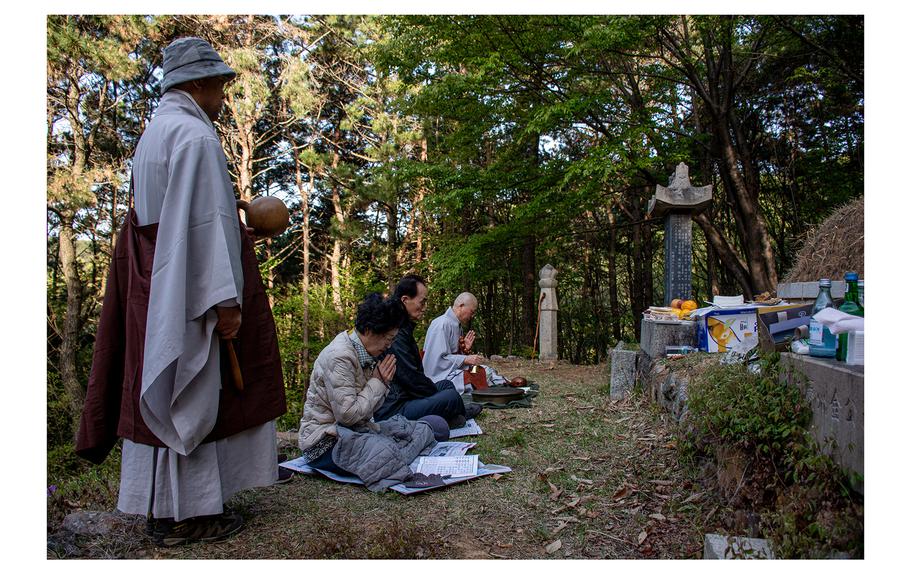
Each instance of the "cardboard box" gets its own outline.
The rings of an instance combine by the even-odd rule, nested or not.
[[[698,334],[699,338],[699,349],[705,351],[714,353],[725,352],[742,343],[758,343],[757,307],[744,308],[716,309],[699,318]]]
[[[797,327],[804,325],[808,325],[813,304],[808,303],[796,305],[785,304],[776,309],[758,308],[758,322],[759,342],[762,350],[767,352],[776,351],[786,351]]]

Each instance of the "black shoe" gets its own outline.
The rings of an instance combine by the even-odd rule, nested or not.
[[[483,410],[483,406],[479,404],[473,403],[465,404],[465,416],[466,420],[472,419],[479,415]]]
[[[145,532],[149,536],[156,542],[158,542],[173,528],[175,521],[171,518],[153,518],[148,520],[147,520]]]
[[[458,415],[447,420],[450,429],[456,429],[464,427],[466,423],[466,418],[462,415]]]
[[[404,480],[405,487],[410,488],[428,488],[445,486],[445,481],[443,481],[451,476],[447,475],[443,476],[439,474],[433,474],[427,475],[420,473],[413,473]]]
[[[294,476],[294,471],[288,468],[283,467],[279,465],[278,472],[278,478],[275,482],[275,484],[282,484],[291,481]]]
[[[242,516],[232,512],[226,512],[220,515],[203,516],[190,518],[173,524],[168,531],[155,541],[158,545],[168,547],[189,544],[195,542],[216,542],[226,539],[240,531],[244,524]]]

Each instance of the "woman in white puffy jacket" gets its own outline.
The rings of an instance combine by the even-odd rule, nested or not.
[[[405,309],[399,300],[393,297],[385,300],[378,294],[371,294],[358,306],[354,329],[339,333],[317,358],[311,375],[299,431],[299,445],[311,467],[348,475],[332,461],[332,450],[337,440],[337,424],[355,430],[367,429],[378,432],[379,428],[371,419],[375,410],[381,405],[388,391],[388,385],[395,375],[395,357],[391,354],[383,355],[392,343],[406,315]]]

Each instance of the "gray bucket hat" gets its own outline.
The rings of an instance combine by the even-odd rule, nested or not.
[[[220,56],[209,43],[199,37],[186,37],[175,40],[163,50],[164,61],[163,66],[164,76],[161,85],[161,92],[165,93],[172,87],[183,82],[217,76],[225,76],[236,77],[236,72],[226,65]]]

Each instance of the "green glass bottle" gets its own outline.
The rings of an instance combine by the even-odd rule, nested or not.
[[[845,279],[847,286],[847,290],[845,294],[844,301],[839,308],[840,311],[852,315],[864,317],[864,310],[859,301],[858,274],[854,272],[849,272],[845,274]],[[836,358],[839,361],[845,361],[847,353],[848,333],[839,334]]]

